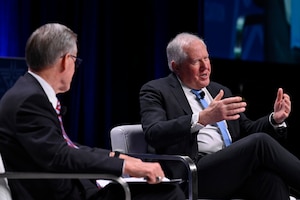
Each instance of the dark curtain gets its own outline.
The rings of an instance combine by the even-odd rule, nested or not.
[[[86,1],[82,0],[64,1],[2,0],[0,8],[0,42],[0,56],[19,57],[24,57],[25,44],[28,37],[37,27],[49,22],[57,22],[67,25],[79,35],[79,49],[78,56],[84,61],[75,74],[70,91],[62,95],[62,103],[68,108],[64,121],[65,127],[71,139],[90,146],[96,146],[110,149],[110,141],[109,132],[112,127],[119,124],[140,122],[139,107],[139,89],[146,81],[163,76],[169,73],[167,65],[165,49],[170,39],[180,32],[185,31],[202,34],[201,23],[202,17],[202,0],[196,0],[186,1],[162,0],[129,1],[123,0],[93,0]]]

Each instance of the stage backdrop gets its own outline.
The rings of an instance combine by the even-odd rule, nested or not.
[[[242,56],[237,58],[233,55],[237,37],[236,23],[239,17],[254,14],[265,17],[267,1],[258,1],[260,5],[251,0],[191,0],[187,1],[161,0],[130,1],[118,0],[75,0],[71,2],[55,0],[49,1],[19,0],[0,0],[0,57],[24,57],[26,40],[35,29],[43,24],[51,22],[58,22],[66,25],[75,31],[78,35],[79,48],[78,57],[83,58],[83,63],[75,73],[70,91],[62,95],[62,102],[68,109],[64,120],[65,127],[71,139],[92,146],[110,148],[109,130],[120,123],[140,123],[139,106],[139,88],[146,82],[152,79],[162,77],[169,73],[165,50],[170,39],[180,32],[190,32],[195,33],[204,38],[207,43],[213,66],[213,79],[230,86],[237,93],[247,96],[249,107],[253,108],[249,116],[255,118],[271,111],[277,87],[281,86],[292,95],[293,101],[297,99],[296,87],[293,83],[294,70],[299,64],[293,66],[287,65],[282,66],[265,64],[263,59],[264,53],[263,47],[265,36],[263,24],[248,26],[245,33]],[[0,67],[2,94],[13,81],[26,70],[26,65],[21,62],[18,66],[9,64],[3,61]],[[297,131],[291,131],[291,142],[295,148],[299,148],[297,142]],[[252,98],[249,93],[262,94],[260,100]],[[297,122],[292,121],[288,124],[298,130]],[[242,62],[251,60],[260,63]],[[293,111],[297,113],[297,104]]]

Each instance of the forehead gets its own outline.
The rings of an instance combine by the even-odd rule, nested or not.
[[[188,56],[189,57],[193,59],[194,58],[203,57],[208,56],[208,54],[206,46],[203,41],[199,40],[194,40],[189,43],[189,44],[184,47],[184,50]]]

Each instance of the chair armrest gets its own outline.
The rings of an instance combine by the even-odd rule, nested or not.
[[[5,173],[0,173],[0,178],[15,179],[98,179],[111,180],[116,183],[120,184],[124,190],[125,194],[125,198],[126,200],[130,200],[131,199],[131,195],[129,187],[127,182],[121,177],[116,176],[114,175],[104,174],[84,173],[54,173],[34,172],[3,172]]]
[[[174,155],[170,155],[152,154],[148,153],[144,154],[140,153],[131,153],[127,155],[143,159],[168,160],[173,161],[180,161],[184,163],[188,171],[188,176],[189,192],[189,199],[192,200],[197,200],[198,198],[198,185],[197,168],[195,164],[192,159],[188,156]]]

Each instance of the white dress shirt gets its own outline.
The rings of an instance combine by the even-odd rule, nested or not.
[[[191,132],[195,132],[198,131],[197,139],[198,143],[198,148],[199,152],[210,154],[220,150],[225,147],[221,134],[216,124],[209,124],[205,126],[202,126],[204,125],[198,123],[199,114],[203,109],[200,104],[196,97],[191,91],[191,89],[183,85],[182,86],[183,90],[185,94],[193,112],[191,123]],[[210,104],[210,103],[213,99],[205,87],[201,90],[204,91],[205,95],[204,99]],[[226,126],[228,125],[225,122]]]

